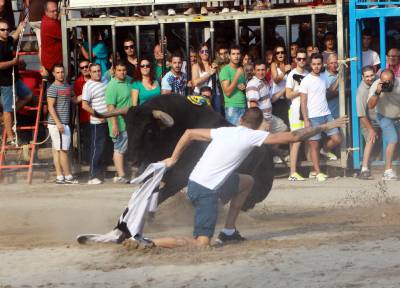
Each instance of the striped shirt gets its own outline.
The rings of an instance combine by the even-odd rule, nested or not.
[[[248,102],[257,102],[257,106],[263,113],[265,119],[267,120],[271,119],[272,115],[271,91],[271,87],[268,84],[264,79],[261,80],[255,76],[247,83],[246,90],[246,97]]]
[[[60,85],[53,83],[47,90],[47,98],[55,98],[55,105],[54,107],[57,115],[62,124],[68,125],[70,121],[70,109],[71,97],[75,96],[72,88],[69,84],[65,83]],[[57,125],[52,117],[49,112],[48,123],[49,124]]]
[[[88,102],[91,108],[99,113],[103,113],[107,112],[107,107],[105,99],[105,92],[106,86],[103,82],[99,81],[88,80],[83,86],[82,95],[82,100]],[[90,118],[90,124],[98,124],[104,122],[104,121],[91,115]]]

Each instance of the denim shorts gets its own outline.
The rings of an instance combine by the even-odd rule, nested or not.
[[[388,118],[378,113],[377,114],[377,121],[382,131],[382,136],[388,144],[398,143],[400,136],[400,119],[394,119]]]
[[[6,112],[12,112],[13,110],[12,105],[13,107],[13,86],[11,85],[9,86],[0,86],[0,89],[1,103],[3,107],[3,111]],[[18,99],[23,99],[28,97],[32,95],[32,93],[22,80],[17,80],[16,83],[16,94]]]
[[[316,127],[320,125],[334,120],[333,116],[330,114],[328,114],[328,115],[310,118],[309,119],[311,126],[312,127]],[[338,128],[334,128],[324,132],[327,136],[331,136],[337,134],[341,133],[340,132]],[[321,138],[321,133],[319,133],[309,138],[308,140],[320,140]]]
[[[225,117],[227,121],[234,125],[238,126],[240,123],[240,119],[243,115],[245,111],[245,108],[231,107],[225,107]]]
[[[187,197],[192,203],[195,209],[194,220],[194,227],[193,236],[196,238],[200,236],[205,236],[211,239],[214,233],[218,215],[218,199],[220,199],[224,204],[230,201],[239,191],[239,174],[234,173],[227,178],[223,185],[215,190],[209,189],[189,179]]]
[[[116,152],[120,154],[125,154],[126,150],[127,152],[128,144],[128,136],[126,131],[122,131],[124,132],[120,132],[117,137],[113,138],[112,139],[112,140],[114,144],[114,152]]]

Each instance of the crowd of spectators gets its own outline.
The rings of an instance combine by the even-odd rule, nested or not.
[[[190,57],[186,60],[181,51],[167,51],[165,46],[158,43],[154,45],[152,53],[138,57],[135,40],[128,35],[117,50],[125,53],[113,55],[104,30],[94,29],[90,38],[82,31],[82,40],[76,42],[79,58],[77,62],[80,73],[71,77],[74,81],[73,86],[68,85],[62,64],[62,49],[61,28],[57,1],[27,0],[31,12],[30,24],[38,37],[39,49],[43,75],[48,75],[50,85],[47,94],[49,109],[49,133],[51,137],[58,183],[73,183],[77,181],[70,173],[67,153],[70,148],[70,101],[80,105],[80,126],[82,134],[92,136],[81,138],[82,160],[90,165],[90,175],[89,184],[100,184],[103,180],[103,155],[108,137],[112,139],[114,146],[113,160],[116,172],[114,183],[128,183],[124,167],[124,157],[128,143],[125,120],[122,116],[112,117],[106,121],[95,117],[94,110],[100,113],[133,106],[139,106],[153,98],[168,94],[175,94],[179,97],[190,95],[201,95],[209,100],[212,109],[220,113],[233,125],[239,125],[240,118],[248,107],[259,107],[263,112],[266,124],[265,129],[272,133],[315,126],[339,117],[338,80],[338,57],[336,53],[336,34],[323,24],[318,26],[317,46],[311,46],[310,24],[306,22],[300,25],[299,39],[289,45],[290,51],[286,51],[284,39],[275,31],[273,24],[267,26],[267,50],[263,56],[260,52],[260,43],[255,39],[256,44],[240,41],[241,45],[236,45],[221,35],[217,35],[215,52],[211,50],[209,41],[190,49]],[[393,180],[396,176],[391,167],[391,161],[398,138],[394,137],[400,114],[395,108],[384,108],[391,103],[400,106],[395,100],[382,100],[391,91],[380,88],[383,82],[392,83],[395,90],[399,84],[396,78],[400,70],[399,61],[400,51],[394,47],[388,50],[387,67],[381,68],[379,56],[371,47],[372,33],[366,28],[362,33],[363,65],[363,79],[358,92],[360,101],[357,105],[363,133],[367,144],[361,175],[362,180],[370,177],[368,166],[369,155],[377,134],[376,127],[381,126],[383,133],[389,144],[386,153],[387,168],[384,176]],[[304,150],[306,155],[300,157],[312,159],[313,168],[309,176],[323,182],[329,177],[320,171],[320,155],[330,160],[337,160],[334,149],[341,143],[341,134],[337,128],[323,136],[317,135],[309,140],[306,149],[300,150],[301,143],[292,144],[287,153],[279,147],[273,147],[277,154],[274,158],[275,164],[290,160],[290,174],[288,179],[292,181],[303,181],[306,177],[299,172],[297,165],[300,152]],[[11,74],[12,67],[18,64],[19,58],[10,53],[0,52],[0,83],[5,125],[9,144],[14,141],[10,102]],[[2,19],[0,23],[0,51],[13,51],[16,39],[22,24],[11,34],[12,22]],[[32,97],[18,80],[18,98],[25,104]],[[377,105],[376,125],[371,111]],[[372,84],[376,73],[382,80]],[[43,6],[42,15],[37,11]],[[92,39],[90,46],[86,38]]]

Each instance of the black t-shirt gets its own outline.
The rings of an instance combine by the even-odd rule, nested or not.
[[[136,68],[136,66],[130,62],[129,61],[126,57],[125,61],[126,65],[127,73],[128,76],[134,77],[135,72]]]
[[[0,40],[0,62],[4,62],[8,61],[13,60],[14,57],[13,52],[15,48],[14,40],[10,35],[5,42]],[[12,66],[8,68],[3,70],[0,69],[0,86],[8,86],[12,85],[12,70],[13,70]],[[18,78],[18,69],[16,69],[15,74],[17,80]]]

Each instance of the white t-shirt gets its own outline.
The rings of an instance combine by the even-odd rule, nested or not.
[[[374,66],[380,64],[381,62],[378,53],[370,49],[366,50],[368,51],[362,51],[362,67],[364,67],[370,65]]]
[[[286,82],[286,88],[290,88],[291,89],[295,92],[298,92],[300,87],[300,84],[297,82],[299,81],[294,80],[293,75],[297,74],[305,77],[308,73],[305,69],[302,73],[301,73],[296,70],[298,69],[294,69],[288,74]],[[300,110],[300,97],[296,97],[291,100],[291,104],[290,108],[292,113],[294,113],[299,114]]]
[[[326,78],[312,75],[310,72],[301,82],[299,90],[300,94],[301,93],[307,94],[307,100],[308,118],[312,118],[316,117],[325,116],[331,114],[330,110],[329,110],[327,101],[326,96],[327,82]]]
[[[89,80],[83,85],[82,96],[82,100],[87,101],[92,109],[96,111],[101,114],[107,112],[107,107],[105,99],[105,94],[106,84],[102,82],[98,81]],[[105,122],[91,115],[90,118],[90,124],[97,124]]]
[[[255,146],[261,146],[269,134],[269,133],[265,131],[249,129],[242,126],[235,127],[224,127],[215,129],[211,129],[211,136],[212,140],[190,175],[189,179],[209,189],[215,190],[221,186],[231,174],[245,159]]]

